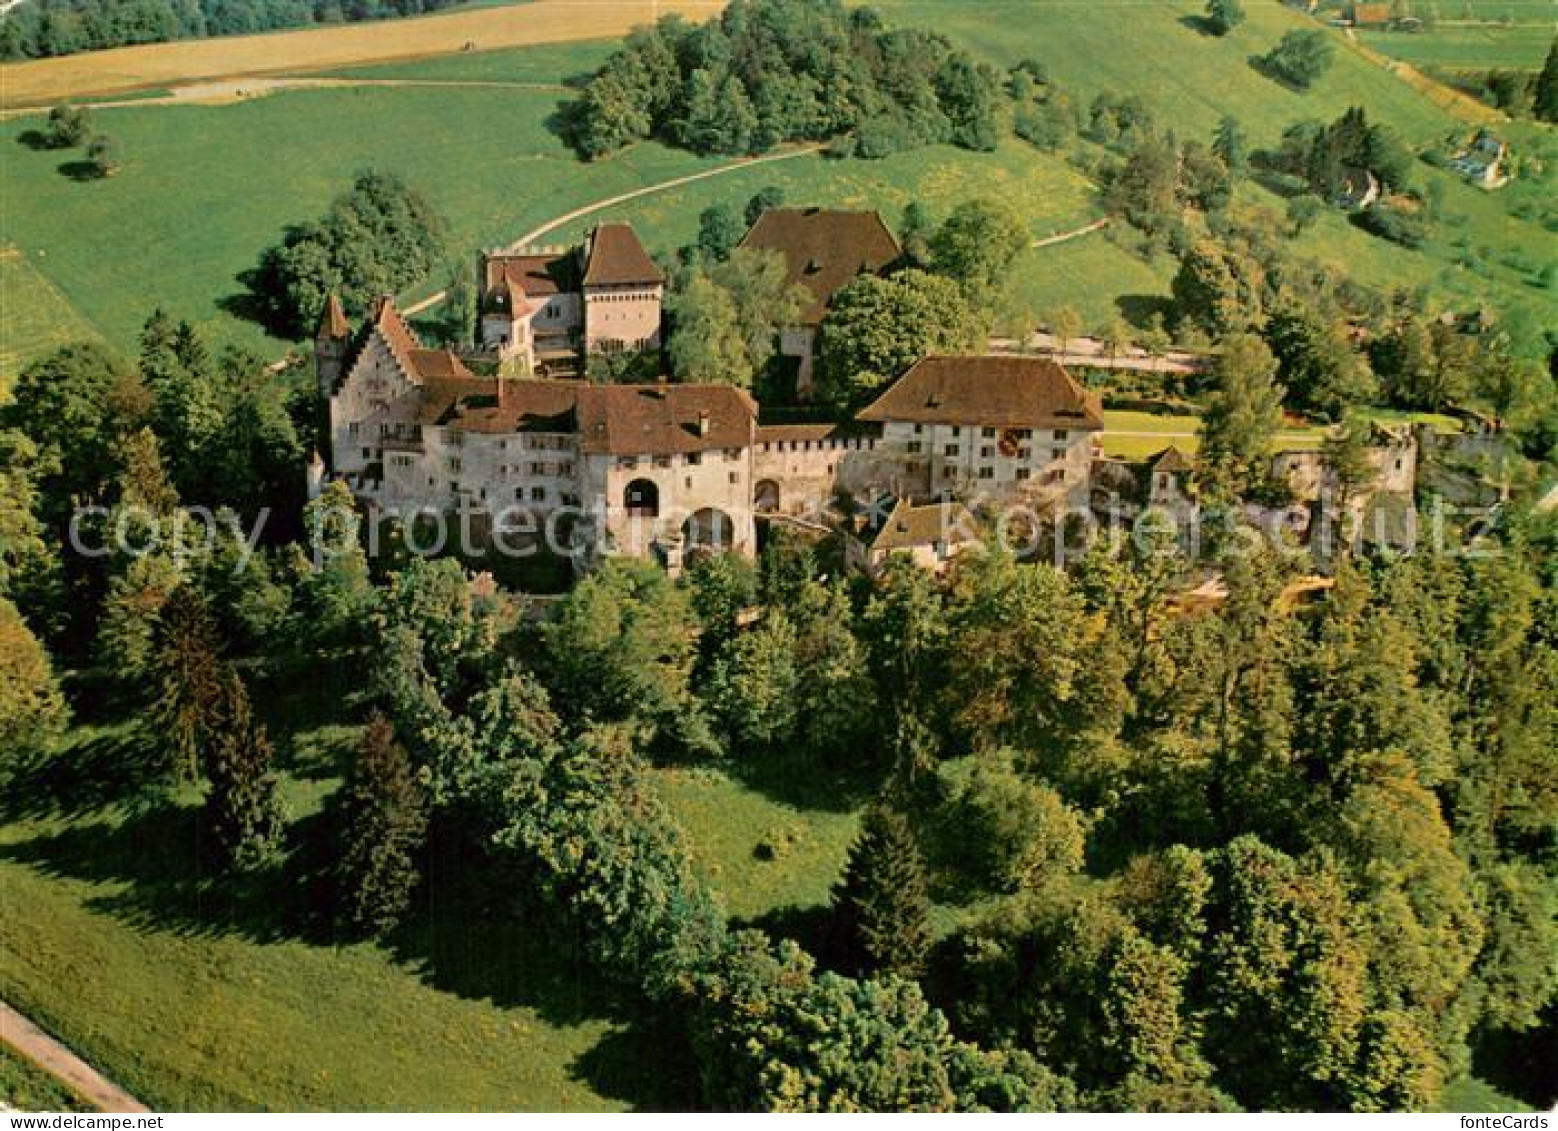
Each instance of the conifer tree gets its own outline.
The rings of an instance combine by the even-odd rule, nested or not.
[[[416,854],[424,841],[427,823],[425,793],[415,778],[407,752],[395,739],[392,726],[384,716],[376,713],[369,721],[345,787],[345,824],[338,871],[344,917],[352,928],[367,934],[381,935],[395,926],[405,914],[418,879]]]
[[[278,849],[283,830],[283,816],[276,777],[272,768],[274,751],[263,724],[254,718],[247,691],[238,675],[224,664],[221,677],[222,695],[217,722],[206,745],[204,763],[209,785],[205,806],[205,818],[225,861],[237,870],[250,870],[267,862]]]
[[[927,925],[928,899],[923,863],[909,823],[901,813],[880,802],[865,813],[860,834],[851,849],[844,876],[833,895],[839,957],[855,973],[887,972],[913,978],[922,971],[930,942]]]

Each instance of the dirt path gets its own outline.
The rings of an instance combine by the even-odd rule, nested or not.
[[[814,145],[742,160],[637,189],[611,197],[599,200],[575,209],[521,236],[510,244],[509,248],[520,248],[537,242],[544,236],[557,229],[593,213],[653,194],[758,165],[808,156],[817,156],[822,150],[822,146]]]
[[[246,36],[220,37],[122,48],[0,66],[0,102],[9,107],[47,105],[65,99],[280,73],[291,73],[536,45],[618,38],[634,27],[675,12],[693,19],[707,19],[723,8],[723,0],[534,0],[525,4],[453,11],[424,17]]]
[[[822,146],[810,146],[743,160],[651,185],[589,203],[553,219],[541,226],[528,232],[509,244],[505,250],[513,250],[537,243],[544,236],[557,229],[593,213],[637,199],[691,183],[766,163],[817,154],[822,151]],[[409,316],[431,309],[445,299],[446,291],[439,291],[404,308],[402,313]]]
[[[502,89],[536,92],[570,93],[570,88],[560,84],[492,80],[386,79],[335,77],[276,76],[197,83],[172,88],[168,94],[145,97],[79,102],[84,108],[96,110],[174,105],[215,105],[230,104],[289,90],[387,87]],[[43,113],[43,109],[37,107],[0,109],[0,119]]]
[[[1041,248],[1066,242],[1103,229],[1109,225],[1110,217],[1104,217],[1075,229],[1032,241],[1031,248]]]
[[[4,1002],[0,1002],[0,1041],[11,1048],[103,1112],[116,1113],[143,1113],[151,1110],[113,1083]]]

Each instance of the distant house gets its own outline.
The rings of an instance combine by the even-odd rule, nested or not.
[[[587,354],[659,348],[665,277],[646,252],[629,224],[615,223],[598,225],[580,247],[571,248],[523,248],[483,253],[478,274],[481,345],[496,352],[506,372],[528,375],[555,370],[572,371],[581,348]]]
[[[1332,198],[1334,206],[1350,211],[1360,211],[1379,199],[1381,191],[1380,182],[1373,172],[1362,167],[1348,166],[1342,170],[1341,177]]]
[[[740,248],[776,251],[783,256],[787,269],[787,283],[803,285],[812,296],[795,325],[781,329],[780,354],[798,359],[797,394],[807,398],[812,391],[817,331],[835,294],[862,274],[879,274],[900,259],[902,251],[895,237],[877,212],[787,208],[767,210],[758,218],[741,242]]]
[[[879,571],[891,557],[906,556],[923,568],[938,573],[945,571],[958,554],[978,542],[977,527],[970,512],[961,504],[951,502],[916,505],[906,500],[899,500],[888,518],[867,544],[856,543],[857,562],[873,573]]]
[[[1353,3],[1349,10],[1349,21],[1352,26],[1364,28],[1391,26],[1393,20],[1391,3]]]
[[[1454,155],[1449,162],[1450,168],[1475,185],[1488,189],[1500,188],[1510,180],[1504,167],[1509,155],[1508,144],[1486,129],[1478,131],[1471,143]]]
[[[1192,459],[1176,447],[1172,445],[1150,458],[1147,465],[1149,477],[1148,499],[1151,506],[1174,510],[1193,504],[1195,496],[1193,480],[1195,468]]]

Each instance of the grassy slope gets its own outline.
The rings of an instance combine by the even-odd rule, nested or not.
[[[1534,70],[1540,68],[1554,36],[1553,26],[1550,20],[1546,26],[1532,25],[1457,27],[1448,26],[1421,33],[1407,33],[1388,31],[1361,31],[1358,38],[1368,47],[1418,66],[1442,67],[1454,70],[1488,70],[1499,68]]]
[[[23,365],[25,357],[36,351],[71,340],[98,337],[97,331],[39,270],[40,264],[15,247],[0,248],[0,400]]]
[[[493,924],[463,905],[447,881],[435,891],[435,914],[422,913],[388,945],[335,945],[300,918],[307,899],[295,851],[287,877],[242,884],[207,876],[189,865],[197,844],[191,797],[178,806],[141,810],[112,805],[7,817],[0,829],[0,994],[155,1108],[174,1109],[591,1110],[676,1102],[656,1078],[675,1074],[657,1045],[599,994],[553,945],[522,924]],[[352,732],[326,727],[277,734],[294,772],[285,782],[294,845],[317,835],[320,800],[337,784],[320,752],[336,747]],[[126,732],[81,730],[73,748],[85,766],[124,757]]]
[[[28,150],[11,141],[32,122],[0,124],[0,186],[9,200],[46,201],[46,207],[8,209],[0,221],[0,239],[20,247],[76,309],[113,341],[127,346],[152,304],[210,324],[220,338],[280,349],[218,307],[285,224],[316,215],[355,170],[372,165],[401,172],[427,192],[452,221],[461,251],[507,239],[579,204],[716,164],[650,144],[591,165],[578,163],[543,125],[561,95],[492,89],[383,88],[295,92],[231,106],[126,108],[101,114],[102,127],[121,139],[130,161],[126,169],[107,183],[77,184],[59,174],[62,155]],[[1421,144],[1438,138],[1454,125],[1437,107],[1339,42],[1338,63],[1310,95],[1296,95],[1256,73],[1244,60],[1303,19],[1274,2],[1250,6],[1250,21],[1224,41],[1206,37],[1183,21],[1201,9],[1197,3],[1075,5],[1055,2],[886,0],[889,18],[934,26],[1001,63],[1036,55],[1085,100],[1105,88],[1141,91],[1185,134],[1207,135],[1231,106],[1259,144],[1299,117],[1329,117],[1358,101]],[[1079,224],[1096,214],[1086,182],[1063,164],[1011,141],[993,156],[936,148],[875,163],[802,160],[720,178],[624,207],[657,249],[686,241],[703,206],[720,199],[739,205],[759,186],[777,182],[797,201],[880,207],[892,218],[910,197],[922,198],[934,214],[979,191],[995,191],[1019,202],[1038,237]],[[1423,253],[1401,252],[1330,216],[1298,242],[1300,251],[1352,268],[1369,282],[1435,286],[1459,303],[1524,308],[1526,321],[1553,321],[1553,296],[1532,290],[1527,272],[1503,265],[1551,240],[1542,226],[1507,215],[1523,185],[1491,198],[1425,169],[1424,178],[1443,178],[1452,214],[1466,217]],[[1143,263],[1099,235],[1025,254],[1017,276],[1020,301],[1035,314],[1069,302],[1092,324],[1103,322],[1121,296],[1164,296],[1172,263]],[[454,56],[362,72],[425,78],[558,82],[598,62],[605,45],[588,43]],[[22,326],[4,342],[12,353],[29,353],[52,339]]]

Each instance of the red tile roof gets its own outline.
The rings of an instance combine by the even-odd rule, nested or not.
[[[1103,429],[1102,405],[1095,395],[1087,393],[1059,364],[1048,358],[988,355],[975,357],[928,357],[916,363],[872,404],[858,414],[857,420],[872,422],[942,423],[980,426]]]
[[[659,384],[655,385],[594,385],[581,391],[578,407],[581,450],[587,453],[607,453],[617,455],[664,455],[749,446],[752,441],[758,406],[746,392],[733,386]]]
[[[811,209],[773,209],[763,213],[741,241],[741,248],[776,250],[785,257],[788,283],[806,286],[814,300],[801,315],[801,325],[820,324],[834,294],[862,273],[877,273],[899,259],[902,250],[878,213]]]
[[[593,385],[586,382],[475,377],[469,376],[427,379],[420,392],[416,418],[421,424],[457,426],[473,433],[496,434],[529,431],[578,433],[580,450],[586,454],[663,455],[746,447],[751,444],[757,406],[744,391],[725,385]]]
[[[665,275],[648,255],[631,226],[624,222],[597,225],[587,244],[587,258],[583,281],[584,287],[624,285],[656,285],[665,283]]]

